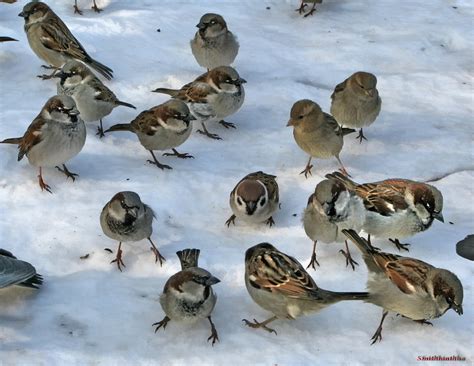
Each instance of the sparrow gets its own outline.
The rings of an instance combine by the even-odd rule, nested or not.
[[[200,66],[204,67],[208,70],[221,66],[230,66],[234,61],[237,55],[239,48],[239,44],[235,36],[228,29],[224,18],[220,15],[212,13],[206,13],[201,18],[196,27],[200,29],[196,33],[194,39],[190,42],[193,55]]]
[[[7,36],[0,36],[0,42],[19,41],[15,39]]]
[[[318,104],[310,100],[304,99],[296,102],[293,106],[290,113],[290,119],[286,126],[293,126],[293,135],[298,146],[304,151],[310,155],[308,162],[304,170],[299,174],[304,174],[307,179],[308,174],[312,176],[311,169],[314,167],[311,164],[312,157],[325,159],[336,157],[344,174],[348,175],[346,170],[339,157],[339,154],[343,146],[343,136],[356,131],[355,130],[341,128],[332,116],[322,111]]]
[[[98,13],[102,12],[104,10],[99,8],[98,7],[96,3],[96,0],[93,0],[93,7],[92,5],[91,9]],[[78,8],[77,1],[78,0],[75,0],[75,3],[73,7],[74,9],[74,13],[77,14],[81,15],[84,13]]]
[[[456,245],[456,253],[460,256],[464,258],[469,260],[474,261],[474,235],[472,234],[466,236],[463,240],[459,241]]]
[[[365,208],[361,199],[357,196],[346,189],[340,182],[326,179],[316,185],[315,192],[309,196],[306,209],[303,214],[303,224],[306,235],[313,241],[313,250],[310,262],[306,268],[312,267],[315,270],[315,265],[319,265],[316,254],[316,246],[318,241],[329,244],[335,242],[340,242],[345,241],[346,250],[339,250],[346,257],[346,266],[351,265],[353,271],[358,263],[352,259],[345,236],[341,232],[342,229],[352,228],[360,232],[365,220]]]
[[[57,91],[59,95],[63,94],[71,96],[75,101],[82,119],[86,122],[100,121],[100,125],[97,133],[100,137],[104,136],[102,121],[104,117],[110,114],[115,107],[120,106],[136,109],[132,104],[120,101],[113,92],[100,81],[85,64],[74,60],[69,60],[55,75],[59,80],[57,84]]]
[[[279,189],[276,180],[276,176],[267,174],[261,171],[258,171],[247,175],[236,185],[230,194],[229,203],[233,213],[231,217],[226,221],[226,225],[229,227],[231,223],[235,225],[235,219],[238,218],[246,222],[255,223],[259,223],[264,221],[271,227],[275,223],[272,216],[279,206]]]
[[[444,222],[442,213],[443,203],[443,197],[440,191],[432,185],[410,180],[394,178],[372,183],[359,184],[338,172],[326,175],[326,178],[338,181],[343,184],[348,191],[353,193],[361,198],[365,207],[366,215],[363,229],[367,234],[389,239],[399,250],[403,249],[408,251],[407,244],[400,243],[399,238],[409,237],[430,228],[435,219]]]
[[[380,112],[382,102],[376,87],[377,83],[377,78],[373,74],[361,71],[353,74],[341,83],[336,86],[331,96],[332,102],[330,112],[340,125],[353,128],[360,128],[358,138],[361,144],[363,139],[367,140],[363,133],[363,127],[370,126],[376,119]]]
[[[12,253],[0,248],[0,289],[15,285],[30,288],[38,289],[43,282],[43,279],[41,275],[37,274],[36,270],[30,263],[17,259]]]
[[[142,112],[130,123],[126,124],[118,124],[111,127],[105,132],[122,131],[127,131],[135,133],[143,147],[151,153],[153,160],[146,160],[161,169],[173,169],[168,165],[160,164],[152,150],[165,150],[172,149],[173,153],[165,153],[164,156],[174,156],[185,159],[194,157],[186,153],[179,153],[176,148],[185,142],[189,137],[192,131],[192,126],[191,121],[196,119],[190,113],[189,109],[185,103],[179,100],[172,99],[162,104]]]
[[[126,267],[122,259],[122,252],[121,248],[122,242],[135,242],[147,239],[151,244],[151,249],[155,256],[155,264],[159,259],[161,267],[165,259],[150,238],[152,234],[152,221],[155,216],[153,210],[147,205],[143,203],[137,193],[129,191],[124,191],[116,193],[108,203],[104,207],[100,216],[100,224],[104,234],[110,238],[119,242],[116,258],[110,263],[116,263],[119,270],[122,272],[121,266]]]
[[[64,163],[78,154],[82,149],[85,143],[86,137],[86,130],[85,125],[80,117],[74,101],[70,96],[54,96],[48,100],[38,115],[29,126],[23,137],[9,138],[2,141],[0,143],[17,144],[19,149],[18,162],[26,155],[30,164],[39,168],[39,185],[42,190],[52,193],[51,189],[44,181],[42,175],[42,168],[49,167],[55,167],[61,172],[74,181],[78,174],[70,172]],[[58,166],[62,164],[62,169]]]
[[[192,82],[185,85],[180,89],[175,89],[159,88],[152,91],[167,94],[176,99],[181,100],[187,104],[191,112],[202,123],[202,130],[198,130],[198,132],[212,139],[221,139],[217,134],[209,133],[205,125],[208,120],[217,121],[226,128],[235,128],[235,124],[224,121],[223,119],[237,112],[243,104],[245,96],[243,85],[246,81],[240,77],[236,70],[228,66],[220,66],[209,71],[200,76]]]
[[[176,253],[181,263],[181,270],[169,278],[164,287],[163,292],[160,297],[160,303],[162,308],[166,315],[162,320],[151,325],[156,326],[155,334],[162,326],[164,330],[170,320],[191,324],[206,318],[209,320],[211,327],[211,334],[207,340],[212,340],[212,346],[219,340],[217,331],[211,318],[211,314],[216,304],[217,297],[213,291],[212,286],[221,281],[203,268],[198,267],[199,249],[185,249]]]
[[[309,12],[308,12],[303,16],[306,17],[307,17],[311,15],[316,11],[315,6],[316,8],[316,4],[321,4],[322,2],[322,0],[301,0],[301,4],[300,7],[295,11],[298,11],[300,15],[303,14],[304,11],[307,6],[308,3],[312,3],[313,4],[312,7]]]
[[[33,1],[26,4],[19,16],[25,18],[25,24],[24,28],[31,48],[36,55],[41,59],[47,62],[50,66],[45,68],[51,68],[56,71],[65,63],[70,60],[75,60],[80,61],[95,69],[107,79],[113,78],[113,70],[97,61],[91,58],[77,39],[73,35],[64,23],[53,11],[47,4],[37,1]],[[40,76],[41,78],[46,79],[53,77],[54,74]]]
[[[445,269],[438,268],[417,259],[382,252],[374,249],[368,241],[362,238],[354,230],[343,230],[342,232],[356,245],[361,252],[369,272],[367,287],[369,294],[367,301],[383,308],[383,314],[379,327],[371,339],[373,344],[382,340],[382,325],[387,313],[391,311],[423,324],[432,324],[426,320],[437,318],[444,315],[450,308],[462,316],[463,286],[455,274]]]
[[[245,281],[248,292],[254,301],[264,309],[274,314],[273,316],[263,322],[243,320],[246,325],[252,328],[262,328],[271,333],[277,333],[274,329],[268,328],[267,324],[279,318],[294,319],[300,316],[318,312],[328,306],[343,300],[367,300],[368,292],[333,292],[319,288],[300,263],[294,258],[287,255],[268,243],[261,243],[248,249],[245,255]]]

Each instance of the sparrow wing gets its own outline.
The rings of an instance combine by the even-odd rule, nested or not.
[[[339,94],[343,93],[347,83],[348,79],[347,79],[342,82],[336,85],[336,86],[331,96],[331,99],[334,100],[337,96]]]
[[[411,258],[400,257],[395,260],[386,261],[384,264],[385,272],[392,282],[403,292],[407,294],[411,294],[417,292],[421,287],[424,291],[428,291],[426,286],[427,276],[428,273],[433,267],[425,262]]]
[[[372,211],[376,212],[384,216],[389,216],[398,211],[409,208],[407,202],[405,201],[404,190],[399,186],[391,184],[389,180],[377,183],[369,183],[358,185],[355,190],[358,195],[363,199],[366,209]]]
[[[116,103],[118,100],[115,94],[107,87],[96,77],[94,77],[88,81],[88,85],[92,88],[94,89],[94,99],[101,101],[112,103]]]
[[[43,119],[37,117],[30,125],[21,140],[19,145],[18,162],[22,159],[24,155],[28,153],[31,148],[41,142],[43,138],[42,135],[42,130],[47,127],[47,122]]]

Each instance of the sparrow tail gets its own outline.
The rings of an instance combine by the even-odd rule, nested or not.
[[[343,127],[342,129],[342,133],[344,137],[345,136],[351,133],[356,132],[356,130],[351,128],[347,128]]]
[[[17,145],[21,143],[22,139],[22,137],[18,137],[14,138],[8,138],[2,141],[0,141],[0,143],[15,144]]]
[[[19,41],[15,39],[10,37],[4,36],[0,36],[0,42],[16,41]]]
[[[352,230],[343,229],[342,232],[345,236],[351,240],[359,249],[363,254],[364,256],[372,252],[373,250],[369,243],[368,244],[367,240],[359,236],[356,231]]]
[[[132,104],[120,101],[116,101],[115,104],[117,105],[124,106],[135,109],[137,108],[133,105]]]
[[[367,300],[369,296],[369,292],[335,292],[331,293],[338,299],[336,300]]]
[[[125,124],[117,124],[112,126],[103,133],[118,131],[126,131],[133,132],[132,125],[129,123]]]
[[[178,90],[174,89],[162,88],[158,88],[154,90],[151,92],[164,93],[162,94],[167,94],[173,97],[174,97],[178,94]]]
[[[350,190],[353,190],[359,185],[353,181],[343,174],[341,172],[335,171],[335,172],[328,174],[325,176],[326,178],[334,181],[338,181],[343,184],[346,188]]]
[[[111,80],[113,77],[113,71],[112,69],[93,59],[86,60],[86,64],[87,63],[98,72],[104,76],[107,80]]]
[[[198,267],[198,260],[200,252],[200,250],[198,249],[184,249],[184,250],[176,252],[181,264],[182,270],[189,268],[196,267]]]

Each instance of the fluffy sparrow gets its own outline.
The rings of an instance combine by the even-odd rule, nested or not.
[[[316,8],[316,4],[321,4],[322,2],[322,0],[301,0],[301,2],[300,7],[295,11],[298,11],[300,15],[304,13],[305,8],[306,8],[308,3],[312,3],[313,4],[312,7],[309,12],[308,12],[303,16],[306,17],[307,17],[311,15],[316,11],[315,6]]]
[[[346,238],[341,232],[342,229],[352,228],[360,232],[365,220],[365,208],[361,199],[357,196],[351,193],[339,182],[326,179],[317,184],[313,194],[309,197],[306,209],[303,214],[303,224],[306,235],[313,241],[313,250],[310,262],[306,268],[319,266],[316,255],[316,246],[318,241],[325,243],[341,242],[345,241],[346,251],[340,250],[346,259],[346,266],[351,265],[354,271],[354,265],[359,265],[352,258],[348,247]]]
[[[82,119],[86,122],[100,121],[100,125],[97,133],[100,137],[104,136],[102,124],[102,119],[111,113],[114,108],[118,106],[124,106],[135,109],[136,107],[128,103],[120,101],[113,92],[100,81],[85,64],[74,60],[69,60],[55,76],[59,78],[57,85],[58,94],[63,94],[71,96],[75,101]]]
[[[0,42],[19,41],[17,40],[7,36],[0,36]]]
[[[318,312],[328,306],[343,300],[363,300],[367,299],[368,294],[364,292],[333,292],[319,288],[300,263],[295,259],[281,252],[269,243],[262,243],[247,249],[245,257],[245,281],[248,292],[254,301],[264,309],[275,315],[263,322],[243,320],[245,324],[253,328],[261,328],[276,334],[275,330],[268,328],[267,324],[279,318],[294,319],[300,316]]]
[[[37,274],[36,269],[29,263],[19,260],[11,253],[3,249],[0,249],[0,289],[15,285],[37,289],[43,283],[43,279],[41,275]]]
[[[196,119],[191,114],[186,104],[179,100],[172,99],[160,105],[140,113],[131,123],[125,124],[118,124],[109,128],[106,132],[121,131],[127,131],[135,133],[143,147],[151,153],[153,160],[147,161],[161,169],[172,169],[169,165],[160,164],[152,150],[165,150],[172,149],[174,153],[165,153],[164,156],[176,156],[179,158],[192,158],[194,157],[186,153],[180,153],[175,149],[186,141],[192,132],[192,126],[191,121]]]
[[[153,324],[155,327],[155,334],[162,326],[164,330],[170,320],[191,324],[206,318],[209,320],[211,327],[211,334],[207,340],[212,340],[212,345],[219,340],[217,331],[211,318],[211,314],[216,303],[217,298],[211,286],[221,281],[206,270],[198,267],[199,249],[185,249],[176,253],[180,260],[182,270],[178,272],[169,278],[164,287],[160,300],[161,306],[166,315],[162,320]]]
[[[54,96],[48,100],[38,115],[29,126],[23,137],[5,139],[1,143],[17,144],[19,149],[18,158],[18,162],[26,155],[30,164],[39,168],[39,174],[38,176],[40,188],[51,193],[51,189],[44,181],[42,175],[42,167],[55,167],[74,181],[78,174],[72,173],[66,167],[65,162],[77,155],[82,149],[85,143],[86,135],[86,129],[84,123],[80,117],[74,101],[70,96]],[[62,169],[58,166],[62,164]]]
[[[229,201],[233,214],[225,223],[229,227],[231,223],[235,225],[235,218],[239,218],[246,222],[259,223],[264,221],[271,227],[274,223],[272,215],[277,209],[279,205],[279,188],[274,176],[260,171],[247,175],[236,185],[230,194]]]
[[[192,82],[185,85],[180,89],[176,90],[175,89],[159,88],[153,91],[167,94],[186,103],[194,116],[201,121],[202,129],[197,131],[200,133],[214,139],[221,139],[217,134],[209,133],[204,123],[208,121],[217,121],[225,127],[235,128],[234,123],[225,122],[223,119],[237,112],[243,104],[245,95],[243,85],[246,81],[240,77],[236,70],[228,66],[222,66],[213,69],[208,72],[203,74]]]
[[[93,0],[93,7],[92,5],[91,9],[98,13],[99,13],[104,10],[97,7],[96,0]],[[81,10],[79,9],[77,4],[77,0],[75,0],[74,9],[74,13],[77,14],[81,15],[83,14]]]
[[[443,197],[440,191],[433,186],[420,182],[403,179],[389,179],[372,183],[358,184],[338,172],[326,175],[326,178],[341,182],[348,190],[361,198],[366,209],[366,218],[362,229],[370,235],[383,238],[389,238],[399,250],[403,249],[408,251],[407,244],[401,244],[399,238],[409,237],[419,232],[427,230],[432,224],[435,219],[444,222],[443,216],[441,212],[443,207]]]
[[[463,287],[456,275],[447,270],[435,267],[422,261],[412,258],[400,256],[375,250],[366,240],[362,238],[353,230],[344,230],[342,231],[360,250],[369,272],[367,287],[369,294],[367,301],[383,308],[383,315],[379,326],[372,338],[372,344],[382,339],[382,325],[387,313],[391,311],[423,324],[432,324],[426,320],[437,318],[445,314],[447,310],[452,309],[462,316]]]
[[[196,33],[194,38],[190,43],[193,54],[200,66],[207,68],[208,70],[221,66],[228,66],[232,64],[238,52],[239,45],[233,33],[228,30],[227,25],[224,19],[221,15],[211,13],[207,13],[202,16],[197,26],[199,29]]]
[[[375,120],[379,114],[382,102],[376,87],[377,83],[377,78],[373,74],[365,72],[357,72],[336,86],[334,91],[331,96],[332,102],[330,112],[342,127],[343,126],[354,128],[360,128],[358,138],[361,143],[363,139],[367,140],[364,135],[362,127],[371,125]]]
[[[115,194],[109,202],[104,207],[100,216],[100,223],[104,234],[110,238],[119,242],[116,258],[110,263],[116,263],[119,270],[122,271],[121,265],[125,267],[122,257],[122,252],[121,248],[122,242],[135,242],[147,239],[151,244],[151,249],[155,256],[155,264],[159,259],[161,267],[165,259],[150,238],[152,234],[152,221],[155,216],[153,210],[147,205],[143,203],[137,193],[129,191],[124,191]]]
[[[75,60],[83,62],[93,68],[101,74],[107,79],[113,78],[113,70],[93,59],[89,55],[60,18],[44,3],[37,1],[33,1],[26,4],[19,15],[25,19],[25,24],[24,28],[31,48],[37,56],[45,61],[56,70],[69,60]],[[43,76],[43,79],[52,77],[54,74],[47,76]]]
[[[323,112],[318,104],[310,100],[304,99],[296,102],[292,107],[289,120],[286,126],[294,126],[293,133],[296,142],[301,149],[310,155],[308,162],[304,170],[299,174],[304,174],[307,179],[307,174],[312,175],[311,170],[313,166],[311,163],[312,157],[325,159],[336,157],[344,174],[348,174],[339,158],[339,154],[343,146],[343,136],[355,131],[352,129],[345,129],[341,128],[332,116]]]

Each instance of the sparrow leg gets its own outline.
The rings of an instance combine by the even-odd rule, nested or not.
[[[152,324],[152,326],[156,326],[155,333],[159,330],[159,328],[163,327],[163,329],[165,329],[167,325],[167,324],[171,319],[167,316],[166,316],[160,321]]]
[[[193,156],[187,153],[180,153],[175,149],[174,148],[172,149],[173,153],[164,153],[163,156],[175,156],[182,159],[193,158],[194,158]]]
[[[308,175],[312,175],[311,170],[313,167],[311,164],[312,157],[310,155],[310,157],[306,166],[304,170],[298,174],[304,174],[305,176],[306,179]]]
[[[346,267],[350,265],[351,265],[352,269],[355,270],[355,265],[358,265],[358,263],[352,259],[348,246],[347,240],[345,240],[345,244],[346,250],[345,252],[342,248],[340,251],[340,253],[342,253],[346,259]]]
[[[389,239],[389,241],[393,243],[399,251],[404,250],[409,251],[408,246],[410,246],[411,245],[407,243],[405,244],[399,243],[401,242],[397,239]]]
[[[75,5],[73,6],[74,8],[74,14],[78,14],[81,15],[83,14],[81,10],[80,11],[77,5],[77,0],[75,0]]]
[[[307,4],[304,3],[304,0],[302,0],[301,3],[300,7],[294,11],[298,11],[300,15],[303,14],[304,11],[307,5]]]
[[[159,259],[160,263],[160,266],[162,266],[164,260],[165,261],[167,260],[162,256],[157,248],[152,241],[151,238],[148,238],[148,239],[152,246],[151,250],[152,250],[155,255],[155,264]]]
[[[315,240],[313,244],[313,249],[310,262],[306,268],[307,269],[310,267],[312,267],[315,271],[316,269],[315,265],[320,266],[319,262],[317,261],[316,250],[317,241]]]
[[[99,8],[98,9],[96,2],[96,0],[93,0],[93,7],[92,5],[91,9],[98,13],[99,13],[104,10]]]
[[[200,129],[197,130],[197,132],[206,136],[212,139],[221,140],[222,140],[222,138],[216,134],[210,133],[207,129],[204,123],[202,121],[201,126],[202,124],[202,130]]]
[[[378,247],[373,246],[371,242],[371,236],[369,233],[368,236],[367,240],[368,244],[372,250],[376,251],[380,251],[380,248]]]
[[[388,312],[388,311],[383,310],[383,313],[381,321],[376,331],[372,337],[371,339],[372,341],[371,345],[372,345],[378,341],[381,341],[382,339],[382,325],[386,316],[387,316]]]
[[[225,225],[227,225],[227,227],[230,227],[231,222],[234,226],[235,225],[235,221],[236,217],[234,214],[225,222]]]
[[[207,341],[210,341],[212,338],[212,347],[216,341],[219,341],[218,334],[214,324],[212,321],[211,316],[208,316],[208,319],[210,323],[211,327],[211,334],[208,338]]]
[[[433,326],[433,323],[430,322],[425,319],[421,319],[423,320],[413,320],[416,322],[422,325],[429,325]]]
[[[154,154],[152,150],[149,150],[154,160],[155,161],[149,160],[146,161],[149,163],[155,165],[159,168],[163,170],[166,169],[173,169],[170,166],[159,163]]]
[[[109,263],[117,263],[117,266],[120,271],[121,273],[122,271],[121,265],[122,266],[126,267],[122,259],[122,253],[121,246],[122,242],[119,242],[119,244],[117,252],[116,258]]]
[[[58,166],[56,166],[56,169],[66,175],[67,179],[70,178],[71,178],[73,182],[74,182],[76,178],[74,178],[79,176],[79,175],[75,173],[70,172],[67,168],[65,164],[62,164],[63,168],[62,169]]]
[[[338,170],[347,177],[351,177],[349,173],[348,173],[339,157],[339,155],[336,155],[336,158],[339,163],[341,166],[342,167]]]
[[[234,123],[227,122],[223,120],[222,120],[218,122],[220,124],[227,129],[230,128],[236,129],[236,127]]]
[[[271,228],[275,223],[272,216],[266,220],[266,225],[269,225]]]
[[[56,74],[60,69],[60,68],[50,65],[51,66],[43,65],[41,67],[48,70],[52,70],[54,71],[50,74],[37,75],[37,77],[43,80],[48,80],[54,78]]]
[[[307,16],[313,15],[313,13],[317,10],[315,9],[316,5],[316,2],[314,2],[312,7],[309,12],[304,15],[304,17],[309,17]]]
[[[97,129],[97,131],[96,135],[98,135],[100,139],[101,138],[105,137],[105,134],[103,128],[102,119],[100,119],[100,123]]]
[[[358,137],[357,135],[356,138],[357,140],[358,138],[361,144],[363,139],[364,140],[368,141],[366,137],[365,137],[363,133],[363,131],[362,127],[359,131]]]
[[[42,176],[42,169],[43,168],[39,167],[39,172],[38,179],[39,185],[42,191],[45,190],[50,193],[52,193],[50,186],[45,183]]]
[[[259,322],[255,319],[252,320],[255,322],[251,322],[246,319],[241,320],[248,326],[255,329],[256,328],[262,328],[269,332],[269,333],[273,333],[277,334],[277,332],[275,330],[268,327],[266,325],[271,322],[277,319],[276,315],[262,322]]]

